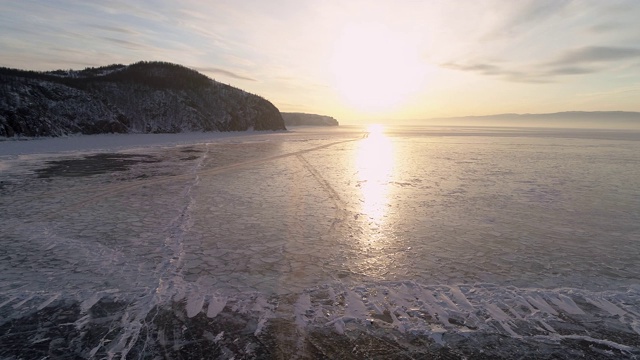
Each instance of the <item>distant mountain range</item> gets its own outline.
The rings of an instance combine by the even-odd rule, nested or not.
[[[338,121],[334,118],[329,116],[313,114],[301,113],[290,113],[285,112],[281,113],[285,123],[285,125],[290,126],[310,125],[313,126],[337,126],[339,125]]]
[[[0,68],[0,137],[27,136],[58,136],[77,133],[85,134],[106,133],[172,133],[188,131],[242,131],[250,129],[261,130],[285,130],[284,121],[278,109],[270,102],[261,97],[213,80],[195,71],[180,65],[162,62],[139,62],[131,65],[114,65],[77,71],[65,70],[38,72],[4,68]]]
[[[608,111],[582,112],[584,111],[571,111],[567,112],[563,112],[539,114],[504,114],[481,116],[447,117],[448,118],[432,118],[424,121],[428,123],[441,125],[492,126],[525,126],[540,127],[573,128],[604,128],[627,129],[640,129],[640,112]]]

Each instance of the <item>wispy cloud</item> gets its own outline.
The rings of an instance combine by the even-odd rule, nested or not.
[[[489,29],[489,33],[482,38],[486,40],[505,36],[510,37],[518,33],[530,31],[537,27],[543,26],[545,22],[561,14],[563,9],[571,5],[571,0],[523,0],[511,3],[509,7],[502,2],[497,2],[493,4],[492,11],[496,18],[494,27]]]
[[[640,48],[596,46],[592,46],[568,50],[548,61],[529,64],[507,64],[480,62],[474,62],[460,63],[452,62],[441,64],[442,67],[450,69],[497,77],[507,81],[537,83],[555,82],[559,76],[580,75],[602,72],[608,69],[607,64],[619,63],[631,60],[640,59]]]
[[[160,21],[168,19],[168,14],[164,14],[161,12],[162,8],[158,6],[139,6],[134,3],[117,0],[112,0],[108,2],[102,1],[86,0],[84,4],[92,7],[103,13],[110,14],[124,14],[137,17],[141,19]]]
[[[117,38],[109,37],[99,37],[102,39],[119,45],[129,49],[138,50],[160,50],[158,49],[153,47],[145,44],[127,40]]]
[[[465,71],[476,72],[481,73],[487,75],[498,75],[502,73],[502,70],[498,66],[490,64],[482,63],[469,63],[463,64],[450,62],[450,63],[441,64],[443,67],[456,70]]]
[[[632,58],[636,58],[640,57],[640,48],[619,47],[597,46],[591,46],[570,50],[562,54],[556,59],[549,63],[550,65],[555,66],[573,65],[583,63],[595,63],[612,62],[624,60]]]
[[[192,68],[200,72],[210,73],[223,75],[229,77],[241,80],[254,81],[258,81],[252,77],[240,75],[235,73],[234,72],[219,68],[211,67],[194,67]]]
[[[583,67],[575,66],[568,66],[564,67],[556,67],[546,71],[541,75],[573,75],[586,74],[593,73],[599,71],[598,69],[594,68]]]
[[[623,25],[619,23],[609,22],[604,22],[590,27],[587,29],[589,32],[596,33],[605,33],[613,31],[620,29],[625,27]]]
[[[440,65],[443,67],[454,70],[477,73],[477,74],[496,77],[506,81],[514,82],[533,83],[546,83],[551,82],[551,80],[534,71],[518,70],[513,69],[506,65],[502,65],[482,63],[455,63],[451,62]]]
[[[640,87],[628,87],[630,88],[626,88],[618,89],[610,91],[596,92],[581,94],[578,96],[587,97],[599,97],[615,95],[632,93],[636,92],[640,92]]]
[[[124,27],[119,27],[106,25],[92,24],[85,24],[85,26],[96,29],[111,32],[128,35],[138,35],[141,34],[137,31]]]

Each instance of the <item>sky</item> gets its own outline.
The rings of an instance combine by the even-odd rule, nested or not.
[[[377,120],[394,120],[507,113],[542,113],[562,111],[640,111],[640,1],[634,0],[455,0],[340,0],[235,0],[127,1],[0,0],[0,66],[34,70],[74,69],[157,60],[177,63],[195,69],[216,80],[265,97],[282,111],[315,113],[333,116],[343,123]]]

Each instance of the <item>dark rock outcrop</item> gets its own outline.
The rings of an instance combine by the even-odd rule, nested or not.
[[[0,68],[0,136],[6,137],[21,136],[58,136],[77,133],[87,134],[106,133],[171,133],[187,131],[242,131],[251,129],[260,130],[282,130],[286,128],[279,111],[272,103],[258,96],[215,81],[195,71],[179,65],[160,62],[140,62],[128,66],[118,65],[74,71],[35,72],[4,68]]]
[[[314,114],[300,113],[288,113],[284,112],[281,113],[285,123],[285,125],[292,126],[306,125],[321,126],[339,126],[338,122],[335,118],[328,116]]]

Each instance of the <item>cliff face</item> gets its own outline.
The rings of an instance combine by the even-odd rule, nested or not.
[[[193,70],[174,64],[154,62],[140,62],[129,66],[119,65],[75,71],[58,71],[46,73],[24,71],[4,68],[0,70],[0,136],[58,136],[75,133],[90,134],[110,132],[121,133],[170,133],[186,131],[242,131],[250,129],[261,130],[285,130],[284,122],[277,108],[268,101],[260,97],[212,80]]]
[[[314,114],[298,113],[286,113],[281,113],[285,123],[285,125],[294,126],[303,125],[326,126],[339,126],[338,122],[335,118],[328,116]]]

